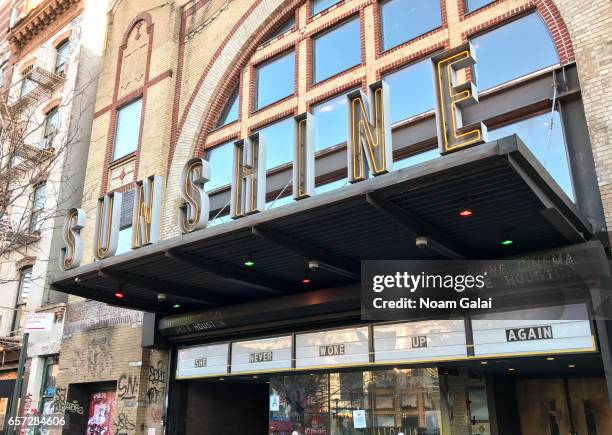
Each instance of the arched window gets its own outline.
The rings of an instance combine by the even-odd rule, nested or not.
[[[478,87],[482,91],[554,65],[558,63],[558,56],[549,32],[541,18],[537,13],[532,13],[471,39],[477,55],[476,74]]]
[[[477,65],[471,69],[479,91],[494,96],[511,88],[503,85],[528,76],[538,77],[559,63],[559,57],[549,30],[535,8],[519,16],[514,14],[511,0],[465,0],[464,12],[468,13],[491,3],[484,26],[475,19],[480,13],[469,16],[476,23],[447,19],[445,3],[437,0],[393,0],[340,2],[332,0],[311,0],[301,4],[298,11],[285,11],[268,33],[253,43],[250,58],[235,66],[219,94],[227,96],[208,115],[197,151],[211,164],[211,179],[205,186],[211,197],[211,219],[227,215],[231,180],[234,142],[245,134],[262,136],[267,143],[266,165],[267,177],[266,208],[276,207],[292,201],[292,167],[294,148],[294,116],[308,112],[312,118],[316,194],[344,187],[348,182],[346,155],[348,107],[347,94],[360,90],[367,94],[368,86],[382,79],[388,85],[390,101],[389,107],[392,129],[394,170],[400,170],[438,158],[434,103],[435,99],[432,56],[460,42],[460,38],[451,39],[450,34],[472,41]],[[494,114],[481,120],[488,124],[493,139],[516,132],[572,199],[573,192],[561,117],[558,112],[543,114],[543,107],[551,104],[543,100],[527,108]],[[481,121],[469,119],[478,111],[472,110],[466,117],[466,122]],[[238,113],[239,100],[247,105]],[[236,86],[228,93],[230,82]]]
[[[60,75],[64,75],[66,70],[66,63],[68,56],[70,47],[69,38],[65,40],[56,47],[56,56],[54,68],[54,73]]]

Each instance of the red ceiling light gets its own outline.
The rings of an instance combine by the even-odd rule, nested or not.
[[[306,284],[306,285],[311,283],[311,280],[309,276],[309,270],[307,269],[301,281],[303,283],[301,284]]]
[[[473,211],[469,208],[463,208],[458,213],[460,217],[469,217],[473,215]]]
[[[120,299],[124,298],[125,294],[121,291],[118,291],[114,293],[114,296],[119,299]]]

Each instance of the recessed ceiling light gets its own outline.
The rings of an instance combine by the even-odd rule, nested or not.
[[[515,371],[515,369],[513,368],[509,368],[508,371]]]
[[[547,357],[546,360],[548,361],[552,361],[556,359],[553,357]]]
[[[574,364],[570,364],[569,363],[568,368],[574,368],[577,366]]]

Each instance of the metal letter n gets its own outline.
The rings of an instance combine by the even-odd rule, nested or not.
[[[132,226],[132,248],[136,249],[149,244],[155,243],[159,240],[160,206],[161,198],[162,180],[162,176],[151,176],[143,180],[136,181]]]
[[[361,181],[369,177],[368,168],[372,175],[376,176],[392,171],[392,146],[389,103],[389,96],[388,85],[383,81],[379,81],[369,86],[367,98],[360,89],[347,94],[348,102],[348,144],[347,151],[349,179],[352,183]]]

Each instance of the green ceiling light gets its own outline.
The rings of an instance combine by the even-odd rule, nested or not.
[[[513,244],[514,242],[513,240],[508,238],[504,238],[501,242],[501,245],[504,246],[509,246]]]
[[[249,254],[249,255],[245,261],[243,262],[244,266],[249,268],[254,266],[255,264],[252,254]]]
[[[177,303],[176,303],[171,307],[177,309],[181,307],[181,305]]]

